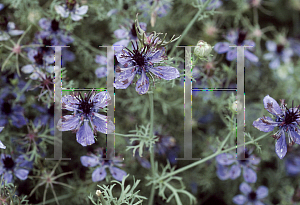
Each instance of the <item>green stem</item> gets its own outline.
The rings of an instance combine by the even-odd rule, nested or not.
[[[220,154],[225,153],[232,150],[236,149],[238,147],[244,146],[260,140],[270,134],[268,133],[267,133],[259,137],[252,141],[250,141],[240,145],[236,145],[232,147],[222,151],[218,151],[220,150],[222,149],[222,147],[225,143],[229,137],[228,136],[232,133],[230,132],[227,136],[225,140],[223,142],[221,146],[218,150],[217,152],[201,160],[195,162],[179,169],[171,173],[167,174],[160,178],[159,179],[159,180],[163,180],[179,173],[182,172],[186,171],[188,169],[192,168],[209,160],[215,157]]]
[[[188,32],[191,28],[195,22],[199,17],[201,13],[205,10],[208,5],[212,0],[207,0],[209,1],[206,1],[201,9],[199,9],[199,10],[194,17],[190,22],[181,35],[181,38],[178,39],[172,49],[169,55],[170,56],[172,56],[175,51],[176,48],[181,42],[184,37]]]
[[[151,92],[147,94],[149,94],[150,110],[150,136],[154,135],[153,134],[153,131],[154,115],[153,95],[153,92]],[[154,155],[154,148],[153,145],[150,151],[150,160],[152,172],[152,173],[153,178],[155,174]],[[153,205],[153,201],[155,192],[155,183],[153,183],[152,186],[150,195],[148,203],[149,205]]]

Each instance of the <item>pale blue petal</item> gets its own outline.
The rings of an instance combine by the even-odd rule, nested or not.
[[[286,154],[287,152],[287,147],[285,137],[284,131],[282,129],[281,131],[281,136],[277,141],[275,145],[275,149],[276,153],[281,160]]]

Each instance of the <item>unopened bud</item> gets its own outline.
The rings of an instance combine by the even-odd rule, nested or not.
[[[100,197],[102,193],[100,192],[102,191],[98,190],[97,189],[96,194],[99,198]]]
[[[197,45],[194,50],[194,55],[200,58],[203,57],[205,57],[209,55],[212,49],[212,46],[206,42],[202,40],[200,40],[197,44]]]

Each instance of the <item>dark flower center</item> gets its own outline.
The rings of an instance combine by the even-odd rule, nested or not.
[[[299,107],[298,105],[298,108],[293,108],[292,111],[290,111],[290,110],[286,108],[286,111],[284,121],[283,121],[285,125],[288,125],[294,123],[292,122],[296,122],[298,125],[297,119],[299,119],[300,118]],[[291,106],[293,107],[293,105]]]
[[[132,36],[137,37],[137,35],[135,27],[135,23],[133,23],[131,28],[131,32]]]
[[[86,93],[84,99],[80,93],[79,94],[78,96],[74,96],[79,100],[79,103],[76,105],[78,105],[78,109],[80,110],[86,115],[90,114],[91,110],[91,109],[94,105],[94,102],[90,100],[92,93],[93,92],[89,92],[87,95]]]
[[[43,89],[47,89],[51,91],[55,90],[54,89],[54,87],[53,78],[51,76],[47,75],[46,78],[44,78],[41,85],[42,85]]]
[[[276,50],[278,54],[281,54],[284,48],[284,46],[280,44],[278,46],[277,44],[277,49]]]
[[[247,33],[247,32],[240,31],[239,34],[237,41],[237,45],[241,45],[244,41],[246,37]]]
[[[45,46],[40,49],[44,52],[45,52],[49,51],[50,47],[45,47],[47,46],[51,46],[52,44],[52,39],[50,39],[44,38],[43,41],[43,45]]]
[[[59,22],[55,20],[52,20],[51,25],[51,29],[55,32],[59,30]]]
[[[248,199],[251,201],[255,201],[257,196],[256,192],[253,191],[248,194]]]
[[[76,1],[74,0],[67,0],[66,3],[67,7],[71,12],[76,4]]]
[[[7,115],[11,114],[12,110],[11,104],[7,102],[4,102],[2,105],[1,109],[2,113],[3,113]]]
[[[43,54],[40,52],[38,52],[38,54],[34,56],[34,57],[36,64],[41,65],[43,65]]]
[[[12,169],[13,168],[15,164],[12,158],[8,156],[7,156],[3,159],[2,159],[4,166],[6,169]]]

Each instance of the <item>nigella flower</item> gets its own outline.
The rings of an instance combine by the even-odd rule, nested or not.
[[[156,63],[163,63],[163,60],[166,58],[165,53],[165,48],[156,49],[150,46],[145,46],[141,49],[136,42],[136,46],[132,41],[133,51],[132,51],[127,48],[124,49],[117,55],[117,59],[120,64],[122,64],[122,68],[118,67],[116,70],[116,76],[114,86],[118,89],[126,89],[132,82],[136,74],[141,76],[136,83],[136,91],[140,94],[144,94],[148,92],[149,88],[149,79],[147,75],[148,74],[153,78],[152,74],[156,75],[158,78],[162,78],[166,80],[171,80],[179,77],[179,72],[176,68],[169,66],[155,66]]]
[[[62,108],[71,111],[73,111],[73,115],[66,115],[62,117],[59,121],[57,126],[60,131],[64,131],[73,130],[76,132],[76,138],[77,142],[84,146],[90,145],[95,143],[94,137],[97,131],[107,134],[114,132],[115,127],[112,121],[105,116],[98,113],[99,110],[105,107],[110,103],[111,99],[109,93],[105,91],[95,94],[95,92],[89,92],[88,94],[84,93],[84,97],[79,93],[71,95],[67,95],[62,98]],[[89,124],[89,121],[92,126],[92,130]]]
[[[293,108],[288,109],[285,104],[283,99],[282,101],[281,106],[271,97],[268,94],[263,100],[264,106],[266,110],[276,117],[275,121],[270,117],[265,117],[259,118],[253,122],[253,126],[261,131],[266,132],[271,132],[276,127],[280,128],[272,137],[277,140],[275,147],[275,151],[279,158],[281,159],[286,155],[287,151],[287,147],[285,137],[285,133],[289,134],[288,135],[290,145],[295,143],[300,144],[300,132],[298,127],[300,120],[300,115],[299,108],[300,106]]]
[[[24,110],[21,106],[16,104],[16,102],[13,102],[13,99],[15,99],[17,95],[16,93],[11,93],[9,89],[8,88],[4,88],[0,94],[0,126],[5,126],[10,118],[12,121],[12,125],[18,128],[20,128],[25,125],[27,124],[27,120],[24,116]]]
[[[293,54],[293,53],[292,49],[282,44],[281,43],[277,44],[273,41],[267,41],[266,43],[266,47],[269,52],[269,53],[264,54],[263,58],[266,60],[270,60],[269,67],[269,68],[273,69],[277,69],[281,64],[281,61],[285,63],[289,63]]]
[[[244,51],[244,54],[246,58],[250,61],[254,63],[258,62],[258,57],[251,52],[249,52],[254,50],[255,44],[252,40],[246,40],[247,33],[243,31],[236,31],[232,30],[224,37],[230,42],[221,42],[217,43],[214,47],[214,50],[219,54],[227,53],[225,58],[229,61],[235,60],[237,57],[237,48],[235,47],[228,47],[233,45],[242,46],[254,46],[252,47],[246,47]]]
[[[71,12],[71,17],[73,21],[78,21],[82,19],[83,18],[82,16],[86,14],[88,10],[88,6],[86,5],[79,7],[79,4],[74,0],[66,0],[65,6],[55,5],[55,9],[57,13],[61,15],[63,18],[67,18],[70,14]]]
[[[169,136],[159,135],[156,131],[155,135],[158,137],[159,141],[155,144],[155,152],[159,154],[160,155],[166,156],[171,164],[175,164],[177,161],[174,159],[178,157],[179,148],[177,144],[176,146],[176,140],[173,136]]]
[[[266,197],[268,196],[268,188],[264,186],[259,186],[257,190],[256,191],[252,190],[250,186],[247,183],[243,182],[240,186],[239,188],[243,195],[238,195],[233,198],[233,202],[238,205],[264,205],[264,204],[261,200]]]
[[[241,167],[243,170],[243,175],[246,182],[251,183],[255,183],[257,179],[257,175],[255,171],[252,169],[256,169],[254,165],[257,165],[260,161],[260,159],[251,154],[252,150],[250,151],[246,149],[245,152],[245,158],[248,160],[237,160],[235,156],[228,153],[224,153],[219,155],[216,157],[217,165],[217,175],[221,180],[225,180],[229,178],[234,179],[235,179],[241,175]],[[244,152],[240,154],[244,155]]]
[[[99,149],[97,151],[97,155],[93,154],[89,154],[88,156],[82,156],[80,159],[83,166],[88,167],[94,167],[99,166],[93,171],[92,176],[93,183],[94,182],[102,181],[107,175],[106,170],[104,169],[109,168],[110,172],[115,179],[119,181],[122,181],[123,177],[124,177],[128,174],[126,172],[114,166],[123,166],[121,162],[123,160],[119,157],[116,157],[111,160],[106,160],[102,158],[107,158],[103,155],[105,155],[105,149]]]
[[[0,140],[0,148],[2,149],[6,149],[6,147]],[[4,128],[5,127],[0,127],[0,133]]]
[[[21,180],[26,180],[29,172],[30,166],[31,163],[25,160],[24,156],[22,155],[18,156],[15,160],[11,155],[3,154],[1,154],[0,169],[0,174],[3,175],[4,179],[8,183],[14,182],[13,181],[13,175],[14,175]]]
[[[150,16],[149,12],[153,7],[153,13],[154,11],[156,16],[162,17],[166,16],[171,9],[172,7],[172,0],[151,0],[149,1],[138,1],[137,4],[138,9],[139,9],[145,12],[145,15],[143,16]]]

